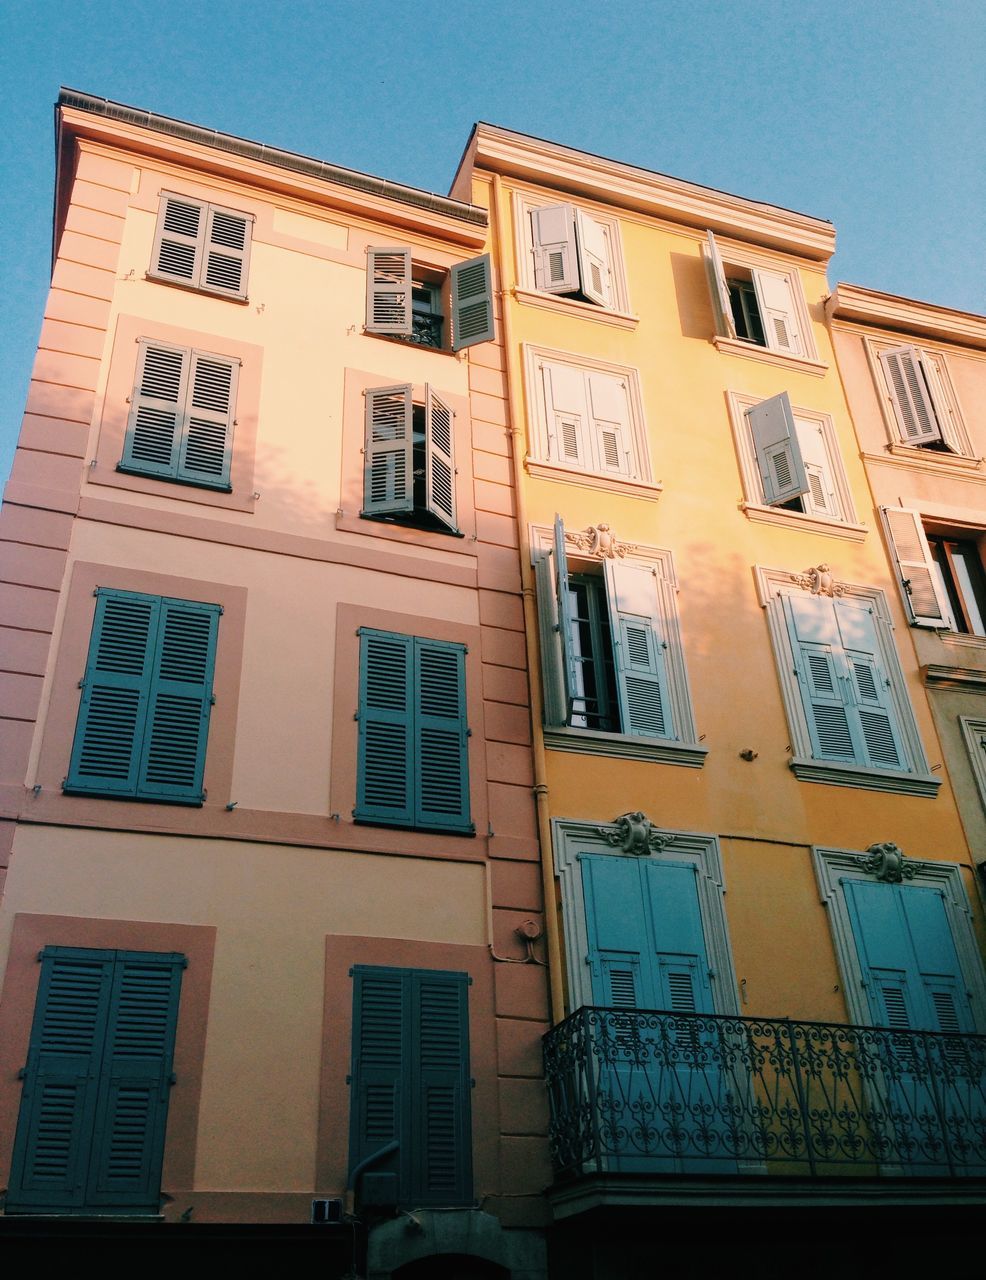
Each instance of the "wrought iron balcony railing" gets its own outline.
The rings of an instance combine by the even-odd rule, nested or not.
[[[582,1008],[550,1031],[544,1040],[553,1164],[558,1181],[586,1174],[754,1174],[800,1176],[986,1176],[986,1036],[932,1033],[807,1022],[600,1008]]]

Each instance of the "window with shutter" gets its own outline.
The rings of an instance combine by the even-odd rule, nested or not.
[[[950,536],[940,526],[930,525],[927,529],[918,510],[884,507],[881,511],[884,529],[895,563],[904,602],[911,625],[986,637],[986,574],[981,547],[986,541],[986,537]]]
[[[353,969],[354,992],[352,1046],[350,1146],[350,1170],[394,1142],[398,1145],[362,1175],[355,1188],[359,1202],[408,1206],[449,1206],[467,1204],[472,1201],[472,1175],[468,1000],[469,976],[460,972],[396,969],[359,965]]]
[[[445,397],[426,384],[423,404],[414,402],[410,383],[396,386],[368,388],[365,392],[364,475],[362,516],[462,536],[456,525],[455,413]]]
[[[615,310],[625,315],[629,313],[629,300],[622,255],[619,220],[595,209],[591,212],[570,203],[540,204],[519,191],[515,196],[515,218],[522,249],[520,260],[521,301],[537,303],[539,295],[582,305],[588,317],[596,309]]]
[[[437,350],[458,351],[495,338],[491,265],[490,255],[485,255],[454,265],[448,273],[412,263],[411,250],[405,247],[370,247],[367,251],[367,276],[365,332],[398,339]]]
[[[138,361],[120,471],[152,476],[230,492],[230,473],[239,361],[230,358],[142,339],[139,344]]]
[[[191,288],[242,300],[246,299],[253,216],[172,193],[162,193],[149,273],[150,277],[185,285]]]
[[[465,645],[361,628],[360,637],[358,776],[355,819],[360,822],[472,834],[474,830],[470,815],[465,687]]]
[[[64,788],[66,792],[199,805],[204,800],[203,781],[220,609],[219,605],[99,589],[74,743]]]
[[[798,274],[795,269],[784,270],[741,249],[730,247],[722,250],[713,233],[708,231],[704,253],[718,336],[723,339],[735,340],[782,355],[816,360],[817,356],[811,338],[809,318]]]
[[[185,961],[181,955],[49,947],[42,952],[42,970],[28,1055],[6,1207],[6,1213],[157,1213],[181,977]]]

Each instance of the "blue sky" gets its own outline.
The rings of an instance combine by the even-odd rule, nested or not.
[[[0,192],[0,284],[7,339],[0,353],[0,478],[9,471],[48,285],[53,171],[53,103],[61,84],[432,190],[446,192],[473,121],[480,119],[834,221],[839,245],[829,276],[971,311],[986,312],[986,144],[986,4],[981,0],[830,0],[826,3],[717,3],[707,0],[625,0],[607,5],[576,0],[461,0],[457,3],[321,0],[171,1],[9,0],[0,19],[0,78],[5,86],[6,119],[0,144],[5,179]]]

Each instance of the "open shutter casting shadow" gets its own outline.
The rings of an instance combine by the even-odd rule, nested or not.
[[[533,210],[531,214],[536,288],[543,292],[564,294],[578,292],[580,287],[574,213],[573,205],[564,204]]]
[[[367,269],[366,332],[409,336],[412,332],[412,269],[410,248],[374,248],[367,248]]]
[[[721,335],[735,339],[737,336],[724,265],[713,233],[710,229],[707,233],[706,258],[706,266],[710,281],[710,287],[717,323],[717,332]]]
[[[411,384],[397,386],[370,388],[365,391],[365,424],[363,514],[410,513],[413,509],[413,409]]]
[[[554,524],[554,538],[553,551],[558,621],[558,635],[566,703],[565,721],[570,723],[576,701],[581,699],[580,684],[573,639],[573,614],[568,572],[564,525],[560,516],[556,514]]]
[[[425,458],[426,510],[450,529],[456,531],[455,471],[454,456],[454,413],[450,407],[429,385],[426,389],[425,424]]]
[[[457,351],[494,339],[495,333],[490,255],[484,255],[474,259],[453,265],[450,272],[452,323],[452,350]]]
[[[939,575],[924,531],[919,512],[902,508],[881,507],[881,513],[888,540],[896,563],[903,596],[910,620],[914,625],[945,630],[954,626],[949,604],[940,583]]]
[[[915,348],[903,347],[880,352],[880,358],[905,444],[919,445],[939,441],[942,436],[935,408],[925,376],[919,352]]]
[[[44,952],[6,1207],[8,1212],[157,1212],[183,960],[179,954],[122,952],[49,947]]]
[[[600,305],[607,305],[609,298],[608,288],[609,284],[608,249],[605,236],[600,225],[580,210],[575,210],[576,241],[582,292],[586,297]]]
[[[809,492],[809,485],[798,441],[797,430],[789,397],[785,392],[752,406],[746,410],[767,505],[779,505]]]

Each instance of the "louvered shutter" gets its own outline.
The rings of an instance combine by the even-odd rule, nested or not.
[[[413,470],[413,410],[411,385],[370,388],[365,393],[364,496],[363,514],[411,513],[414,505]]]
[[[190,353],[185,350],[142,341],[139,345],[138,364],[120,469],[171,478],[177,475],[187,394]]]
[[[162,194],[154,245],[152,252],[153,274],[194,286],[198,285],[206,233],[207,206],[188,198]]]
[[[161,602],[157,597],[99,590],[77,725],[65,789],[69,792],[94,792],[102,794],[134,795],[137,791],[142,740],[151,693],[152,672]]]
[[[471,830],[468,770],[464,645],[416,638],[414,642],[414,747],[415,769],[414,809],[415,825],[460,831]]]
[[[636,860],[617,856],[580,854],[579,858],[587,922],[589,953],[586,958],[591,969],[593,1002],[604,1007],[620,1009],[658,1008],[651,957],[653,950],[641,887],[639,867]]]
[[[575,210],[576,242],[582,293],[590,300],[604,306],[608,304],[610,296],[610,281],[609,252],[605,234],[601,226],[581,210]]]
[[[245,299],[252,220],[245,215],[221,208],[209,207],[208,212],[203,264],[200,283],[204,289]]]
[[[746,412],[767,505],[780,505],[808,492],[809,486],[798,440],[797,430],[788,394],[785,392],[750,407]]]
[[[450,284],[452,319],[452,350],[458,351],[483,342],[492,341],[495,336],[493,295],[491,275],[491,260],[488,254],[453,265],[450,272]]]
[[[410,335],[412,331],[412,275],[411,252],[405,248],[368,248],[366,318],[365,328],[367,332],[386,334]]]
[[[785,274],[757,268],[752,274],[764,331],[768,348],[788,354],[802,355],[803,351],[791,282]]]
[[[203,485],[229,490],[235,403],[239,366],[237,361],[193,351],[190,356],[190,376],[188,382],[186,408],[176,471],[177,478]]]
[[[943,586],[938,568],[932,556],[919,513],[910,509],[882,507],[881,514],[890,547],[895,560],[904,601],[912,625],[942,629],[954,629],[951,609]]]
[[[535,277],[535,287],[542,292],[565,294],[578,292],[580,287],[574,212],[572,204],[562,204],[533,210],[531,214]]]
[[[943,353],[924,350],[920,352],[921,369],[934,410],[937,424],[944,444],[953,452],[960,455],[967,455],[969,451],[968,441],[957,427],[949,394],[946,389],[947,373]]]
[[[362,1203],[396,1204],[401,1199],[400,1170],[409,1158],[408,1119],[404,1084],[411,1066],[405,1059],[406,994],[403,970],[358,966],[353,969],[354,984],[349,1164],[350,1174],[361,1162],[396,1140],[401,1148],[373,1165],[361,1179],[357,1189]]]
[[[720,335],[736,339],[737,335],[724,265],[713,233],[710,229],[707,233],[707,243],[705,252],[706,264],[714,310],[716,314],[717,331]]]
[[[840,518],[842,514],[831,475],[831,466],[821,427],[817,423],[807,419],[795,417],[796,438],[800,451],[808,488],[803,496],[803,505],[806,513],[826,517]]]
[[[574,622],[568,568],[564,526],[560,515],[556,514],[554,524],[553,556],[559,637],[566,704],[565,720],[570,719],[575,701],[581,694],[573,637]]]
[[[553,726],[563,725],[567,722],[569,701],[566,693],[553,566],[554,556],[546,552],[538,555],[534,565],[542,656],[542,669],[544,692],[544,715],[546,725]]]
[[[592,453],[589,443],[589,411],[587,401],[586,372],[566,365],[542,365],[550,458],[554,461],[584,469],[593,469]]]
[[[412,637],[364,629],[360,629],[359,728],[357,800],[354,816],[358,819],[408,825],[413,824],[415,787],[413,761],[414,654]]]
[[[929,1029],[945,1033],[958,1034],[972,1033],[976,1030],[969,995],[964,981],[941,890],[914,886],[896,886],[925,997]]]
[[[589,370],[583,375],[587,386],[587,399],[591,420],[595,451],[595,467],[599,472],[626,475],[634,473],[631,457],[630,409],[626,381],[620,376]]]
[[[425,499],[427,511],[452,530],[456,530],[456,510],[454,444],[454,414],[452,408],[428,385],[426,389],[425,424]]]
[[[211,706],[220,606],[179,600],[161,599],[145,732],[139,765],[138,794],[146,798],[158,798],[195,803],[203,801],[203,778]]]
[[[709,972],[710,967],[698,894],[697,871],[693,864],[645,860],[640,860],[641,892],[647,905],[652,953],[657,964],[655,980],[658,1007],[680,1013],[711,1013],[714,1008]]]
[[[785,596],[783,601],[790,634],[794,660],[814,758],[863,763],[856,725],[851,721],[848,707],[849,695],[844,655],[831,601],[817,597]]]
[[[860,761],[879,768],[898,769],[906,767],[901,735],[889,688],[889,681],[881,663],[878,640],[871,612],[843,600],[833,602],[846,665],[851,678],[849,682],[850,720],[855,721],[857,737],[861,750]]]
[[[409,973],[410,989],[411,1137],[410,1200],[421,1205],[456,1205],[470,1202],[472,1195],[468,1006],[468,975],[461,973],[420,970]]]
[[[923,370],[920,352],[912,347],[899,347],[879,353],[888,389],[905,444],[919,445],[941,440],[942,436],[935,409]]]
[[[659,604],[653,570],[614,559],[607,559],[604,563],[611,631],[614,641],[615,660],[622,732],[626,734],[660,738],[674,738],[675,734],[667,685],[663,620],[659,615]]]

